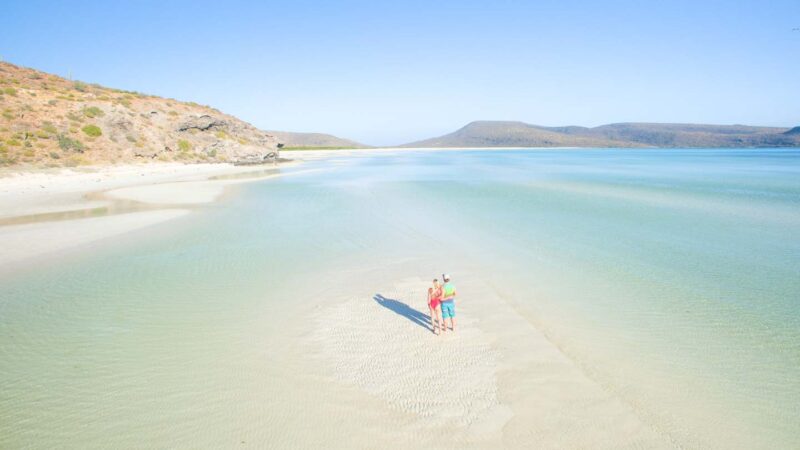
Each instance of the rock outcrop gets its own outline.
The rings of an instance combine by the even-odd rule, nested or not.
[[[192,130],[207,131],[213,129],[224,129],[227,125],[225,121],[217,119],[208,115],[203,115],[201,116],[191,118],[178,127],[177,131],[187,131]]]

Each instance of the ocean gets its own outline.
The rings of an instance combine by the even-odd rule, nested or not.
[[[488,285],[496,299],[532,326],[603,391],[623,402],[646,424],[677,448],[794,448],[800,446],[800,180],[800,151],[791,149],[693,149],[499,150],[387,151],[385,155],[366,153],[303,163],[294,175],[240,185],[222,200],[174,221],[58,255],[0,278],[0,447],[213,447],[270,442],[275,446],[324,446],[337,431],[310,433],[309,418],[327,411],[316,395],[326,391],[324,376],[299,382],[316,367],[298,342],[315,323],[308,318],[332,300],[331,292],[376,290],[397,271],[416,271],[425,280],[448,272],[463,285],[466,278]],[[368,396],[358,411],[369,411]]]

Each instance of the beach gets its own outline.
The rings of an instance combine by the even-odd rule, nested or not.
[[[795,316],[787,312],[798,287],[791,275],[798,242],[790,236],[799,216],[790,208],[798,189],[784,152],[761,153],[761,166],[784,165],[785,176],[762,182],[763,171],[745,171],[736,155],[688,150],[671,154],[648,151],[574,151],[530,149],[481,151],[377,150],[286,152],[295,164],[274,167],[192,166],[129,166],[86,173],[42,174],[0,178],[2,220],[23,222],[0,226],[4,243],[0,358],[7,362],[0,371],[0,446],[96,448],[105,447],[264,447],[391,448],[770,448],[795,444],[792,406],[797,398]],[[447,271],[458,287],[456,332],[436,337],[430,328],[425,292],[432,279]],[[673,170],[689,163],[703,166],[702,177]]]
[[[0,29],[0,449],[322,449],[363,450],[606,449],[800,450],[800,58],[786,56],[798,53],[800,2],[679,3],[667,2],[239,2],[117,2],[69,4],[8,0]]]
[[[227,186],[279,175],[279,166],[235,166],[228,164],[153,164],[91,167],[74,170],[9,171],[0,177],[0,235],[5,246],[0,265],[6,265],[100,240],[180,217],[188,213],[191,206],[213,202],[223,194]],[[284,163],[280,167],[289,167],[292,163]]]

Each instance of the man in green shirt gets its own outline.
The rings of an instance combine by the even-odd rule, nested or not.
[[[442,316],[444,324],[443,332],[447,332],[447,321],[450,320],[450,329],[455,331],[456,322],[454,301],[457,293],[455,286],[451,283],[449,275],[444,274],[443,277],[445,283],[442,288],[443,296],[442,294],[441,306]]]

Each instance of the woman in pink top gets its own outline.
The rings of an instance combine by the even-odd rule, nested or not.
[[[437,279],[433,279],[433,287],[428,288],[428,304],[430,312],[431,326],[434,333],[438,335],[443,324],[440,305],[442,297],[442,290]]]

